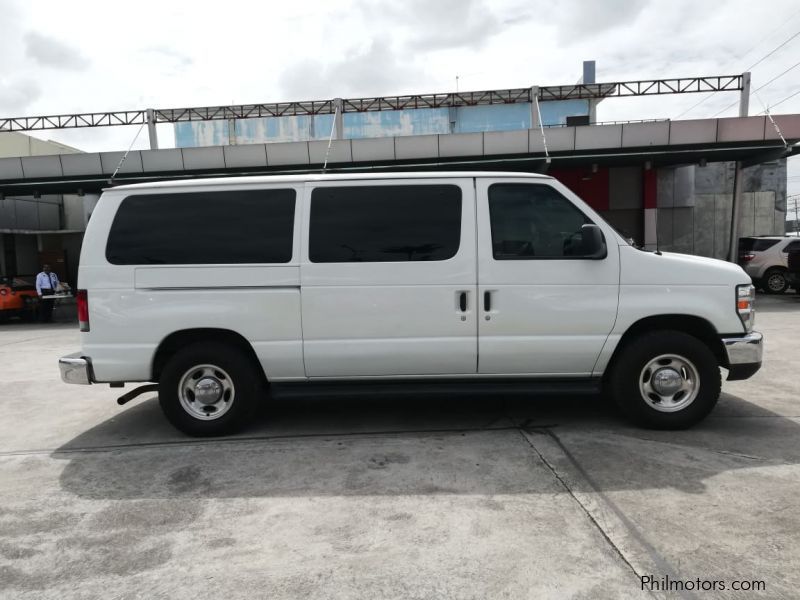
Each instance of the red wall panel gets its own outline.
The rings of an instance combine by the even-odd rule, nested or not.
[[[585,168],[563,169],[551,169],[547,174],[556,178],[593,208],[598,211],[605,211],[609,209],[609,168],[599,168],[594,174],[589,166]]]

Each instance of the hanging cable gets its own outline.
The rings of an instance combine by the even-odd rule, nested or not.
[[[782,20],[782,24],[772,30],[760,38],[758,42],[752,46],[738,60],[743,59],[756,49],[763,42],[772,38],[777,33],[783,29],[796,17],[800,14],[800,10],[798,10]]]
[[[800,62],[798,62],[793,65],[781,73],[771,79],[751,92],[751,95],[757,92],[770,84],[794,69],[799,66],[800,66]],[[711,118],[713,118],[725,112],[729,109],[738,104],[738,100],[714,114]]]
[[[771,51],[763,57],[745,69],[745,72],[750,70],[771,56],[777,51],[783,47],[794,39],[799,35],[800,35],[800,31],[796,31],[793,35]]]
[[[759,94],[755,90],[755,94],[758,100],[764,108],[764,111],[772,124],[776,132],[782,141],[785,147],[788,151],[789,145],[782,133],[780,129],[770,113],[768,106],[765,104]]]
[[[335,130],[336,122],[339,109],[338,104],[335,108],[330,135],[329,138],[326,152],[323,165],[322,172],[325,173],[327,165],[329,155]]]
[[[771,56],[780,49],[800,35],[800,29],[787,39],[760,59],[748,67],[743,70],[743,72],[747,72],[751,70],[756,66]],[[675,119],[678,119],[702,104],[720,92],[716,91],[702,99],[678,115]],[[798,11],[791,16],[790,19],[794,18],[800,11]],[[747,56],[756,46],[743,55],[743,56]]]
[[[131,143],[129,147],[122,157],[113,173],[108,181],[109,185],[113,184],[113,181],[126,159],[136,141],[144,126],[147,122],[143,122],[138,130]]]
[[[551,162],[547,146],[546,137],[544,130],[538,98],[538,89],[537,92],[534,96],[534,100],[536,107],[538,118],[539,125],[542,138],[545,155],[547,165]]]
[[[775,103],[770,106],[773,110],[775,107],[800,94],[800,90],[798,90],[790,95]],[[766,110],[758,114],[766,114]]]

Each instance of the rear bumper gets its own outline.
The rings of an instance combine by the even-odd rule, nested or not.
[[[761,333],[754,331],[740,337],[731,337],[722,339],[726,355],[727,365],[729,372],[727,381],[748,379],[760,369],[762,361],[764,338]]]
[[[92,370],[91,359],[80,355],[79,353],[69,355],[59,358],[59,367],[62,381],[66,383],[88,385],[92,383],[94,378]]]
[[[747,275],[755,282],[759,281],[763,275],[763,268],[757,264],[753,265],[749,263],[740,264],[740,265]]]

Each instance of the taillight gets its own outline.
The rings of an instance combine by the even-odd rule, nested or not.
[[[740,256],[740,260],[743,262],[748,262],[754,259],[755,258],[755,254],[751,253],[746,253],[741,255]]]
[[[78,319],[80,331],[87,332],[90,330],[88,301],[88,294],[87,290],[78,290],[76,295]]]

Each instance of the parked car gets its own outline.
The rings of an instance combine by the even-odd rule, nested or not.
[[[245,427],[266,391],[283,386],[374,386],[397,384],[445,387],[523,385],[530,391],[607,392],[630,418],[649,428],[683,428],[698,422],[712,410],[720,394],[722,366],[731,380],[748,378],[761,368],[763,337],[753,329],[754,287],[740,266],[708,258],[639,250],[624,240],[604,219],[554,178],[533,174],[456,172],[252,177],[128,185],[105,190],[88,226],[81,251],[77,297],[82,350],[59,360],[62,378],[70,384],[152,382],[120,397],[121,404],[143,391],[157,390],[162,409],[175,427],[191,435],[219,435]]]
[[[792,247],[787,254],[787,274],[786,276],[789,286],[793,288],[797,294],[800,294],[800,246],[796,247]]]
[[[757,237],[744,237],[739,239],[739,253],[738,262],[756,285],[769,294],[781,294],[785,292],[788,286],[787,277],[787,257],[790,249],[800,248],[800,240],[790,236],[761,236]]]
[[[13,317],[19,317],[25,320],[31,320],[35,319],[38,303],[38,296],[34,284],[36,275],[31,276],[0,276],[0,321],[5,321]]]

